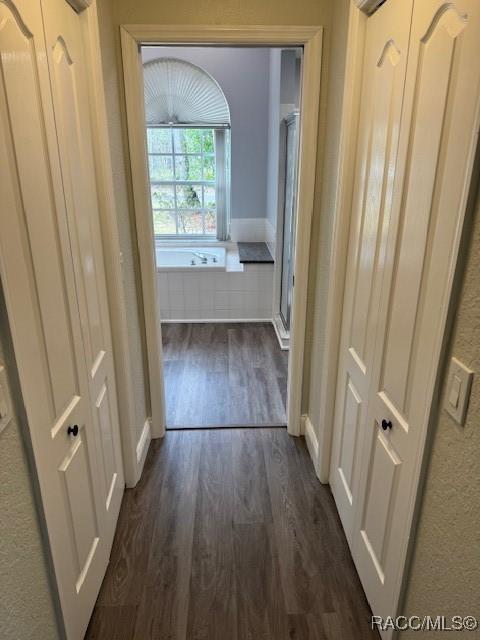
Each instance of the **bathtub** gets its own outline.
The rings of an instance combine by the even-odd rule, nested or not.
[[[189,271],[193,270],[210,271],[225,271],[226,265],[226,249],[223,247],[156,247],[156,265],[158,271]]]

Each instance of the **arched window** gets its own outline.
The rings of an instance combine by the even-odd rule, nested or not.
[[[218,83],[205,71],[197,66],[182,60],[171,58],[160,58],[144,64],[144,93],[151,197],[155,235],[162,239],[175,238],[213,238],[224,239],[228,238],[230,113],[227,101]]]

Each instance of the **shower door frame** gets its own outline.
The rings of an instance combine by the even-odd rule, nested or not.
[[[304,356],[307,310],[307,295],[310,252],[310,234],[314,203],[319,119],[323,26],[249,26],[163,25],[141,24],[120,26],[130,162],[134,200],[135,220],[140,260],[141,283],[144,308],[150,390],[155,389],[158,393],[151,393],[152,437],[162,437],[165,432],[165,408],[160,313],[156,285],[153,220],[151,210],[147,161],[142,69],[140,51],[141,45],[187,45],[281,47],[303,47],[300,117],[298,181],[296,200],[297,217],[296,222],[294,271],[295,281],[292,304],[287,397],[287,429],[290,434],[296,436],[302,435],[302,391],[304,375]]]

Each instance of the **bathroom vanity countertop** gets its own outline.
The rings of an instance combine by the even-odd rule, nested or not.
[[[274,263],[273,258],[265,242],[238,242],[239,259],[240,263]]]

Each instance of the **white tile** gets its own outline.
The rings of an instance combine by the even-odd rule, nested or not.
[[[241,291],[228,291],[229,308],[232,310],[239,310],[243,308],[243,297]]]
[[[214,299],[215,309],[220,310],[229,308],[228,291],[214,291]]]
[[[184,309],[184,296],[183,291],[169,291],[169,306],[172,311],[178,311]]]
[[[190,291],[184,291],[184,304],[185,310],[191,310],[200,308],[200,292],[197,290]]]
[[[168,272],[168,290],[171,292],[179,292],[183,291],[183,274],[175,272]]]
[[[214,291],[204,291],[200,293],[199,299],[200,297],[199,303],[200,309],[208,310],[213,311],[215,307],[215,296]]]
[[[217,291],[226,290],[228,289],[228,285],[227,274],[224,272],[216,272],[212,274],[213,276],[213,282],[214,286],[213,288]]]
[[[252,292],[256,290],[257,286],[257,282],[255,277],[254,276],[249,274],[245,274],[244,279],[243,286],[243,290],[248,292]]]
[[[169,292],[167,288],[163,288],[158,287],[157,292],[158,300],[160,305],[168,304]]]
[[[214,288],[214,279],[211,273],[206,272],[208,273],[202,273],[198,275],[200,275],[199,284],[199,290],[202,291],[212,291]]]
[[[244,273],[233,273],[231,274],[227,274],[228,284],[228,289],[231,291],[241,291],[244,286]]]
[[[184,291],[189,291],[198,290],[202,274],[193,272],[189,272],[184,274],[183,285]]]
[[[159,288],[168,288],[168,274],[164,272],[157,272],[157,284]]]

